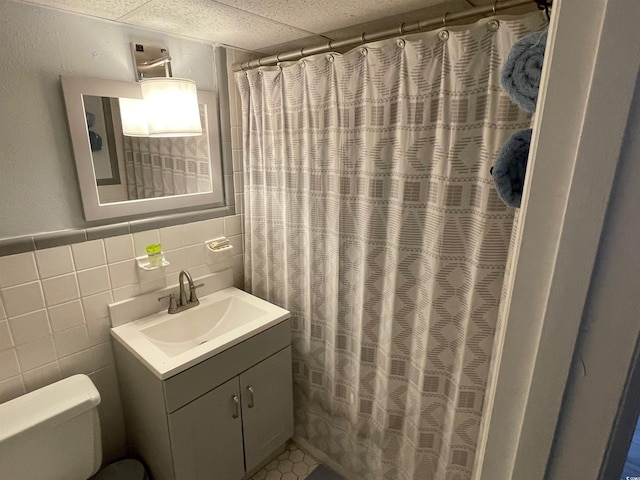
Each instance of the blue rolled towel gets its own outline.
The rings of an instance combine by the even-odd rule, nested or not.
[[[535,112],[547,38],[547,30],[526,36],[514,44],[503,67],[501,75],[501,83],[511,99],[515,103],[522,109],[529,112]]]
[[[93,112],[85,111],[86,119],[88,128],[92,128],[95,123],[95,118],[96,120],[95,114],[91,113]]]
[[[496,189],[500,197],[507,205],[518,208],[520,207],[525,177],[528,156],[529,152],[532,133],[532,129],[518,131],[506,142],[499,153],[496,163],[491,170],[491,172]]]
[[[103,140],[99,134],[93,131],[90,130],[88,131],[89,135],[90,145],[91,151],[100,151],[102,147]]]

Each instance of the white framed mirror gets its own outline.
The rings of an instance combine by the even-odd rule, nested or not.
[[[142,99],[139,83],[80,77],[61,77],[61,78],[85,217],[87,221],[115,218],[206,205],[213,207],[224,205],[224,200],[217,102],[214,92],[197,91],[203,132],[202,136],[153,138],[123,136],[118,99],[125,98]]]

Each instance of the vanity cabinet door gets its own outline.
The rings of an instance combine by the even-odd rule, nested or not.
[[[175,474],[176,480],[237,480],[243,477],[244,473],[241,403],[238,378],[236,377],[168,415]]]
[[[240,375],[240,382],[242,401],[246,471],[250,471],[276,449],[285,443],[293,434],[292,366],[290,346],[269,357]]]

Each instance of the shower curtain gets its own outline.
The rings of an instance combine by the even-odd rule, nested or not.
[[[543,15],[535,14],[420,34],[369,44],[344,54],[324,54],[289,63],[235,74],[242,100],[245,195],[245,280],[248,291],[291,310],[296,438],[322,452],[332,467],[351,479],[463,480],[471,478],[514,212],[500,201],[492,185],[489,170],[502,144],[513,132],[530,126],[530,117],[511,102],[499,86],[499,70],[512,44],[524,35],[547,26]]]
[[[124,142],[125,173],[129,200],[141,199],[204,192],[210,192],[212,188],[210,175],[209,144],[207,132],[206,119],[203,106],[201,106],[201,120],[203,127],[203,134],[199,136],[187,137],[166,137],[160,138],[123,136]]]

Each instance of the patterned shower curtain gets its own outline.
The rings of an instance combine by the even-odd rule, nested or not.
[[[210,162],[207,122],[204,108],[201,104],[201,120],[203,127],[203,135],[191,137],[168,137],[160,138],[123,136],[124,140],[125,170],[128,196],[129,200],[142,199],[211,191]]]
[[[499,70],[513,42],[547,24],[540,14],[454,28],[445,32],[428,32],[370,44],[343,54],[319,55],[280,66],[236,73],[243,106],[245,189],[245,278],[247,290],[292,311],[293,359],[296,437],[323,452],[333,467],[352,480],[462,480],[471,478],[514,212],[499,200],[488,172],[502,144],[515,131],[529,127],[531,118],[512,104],[499,85]]]

